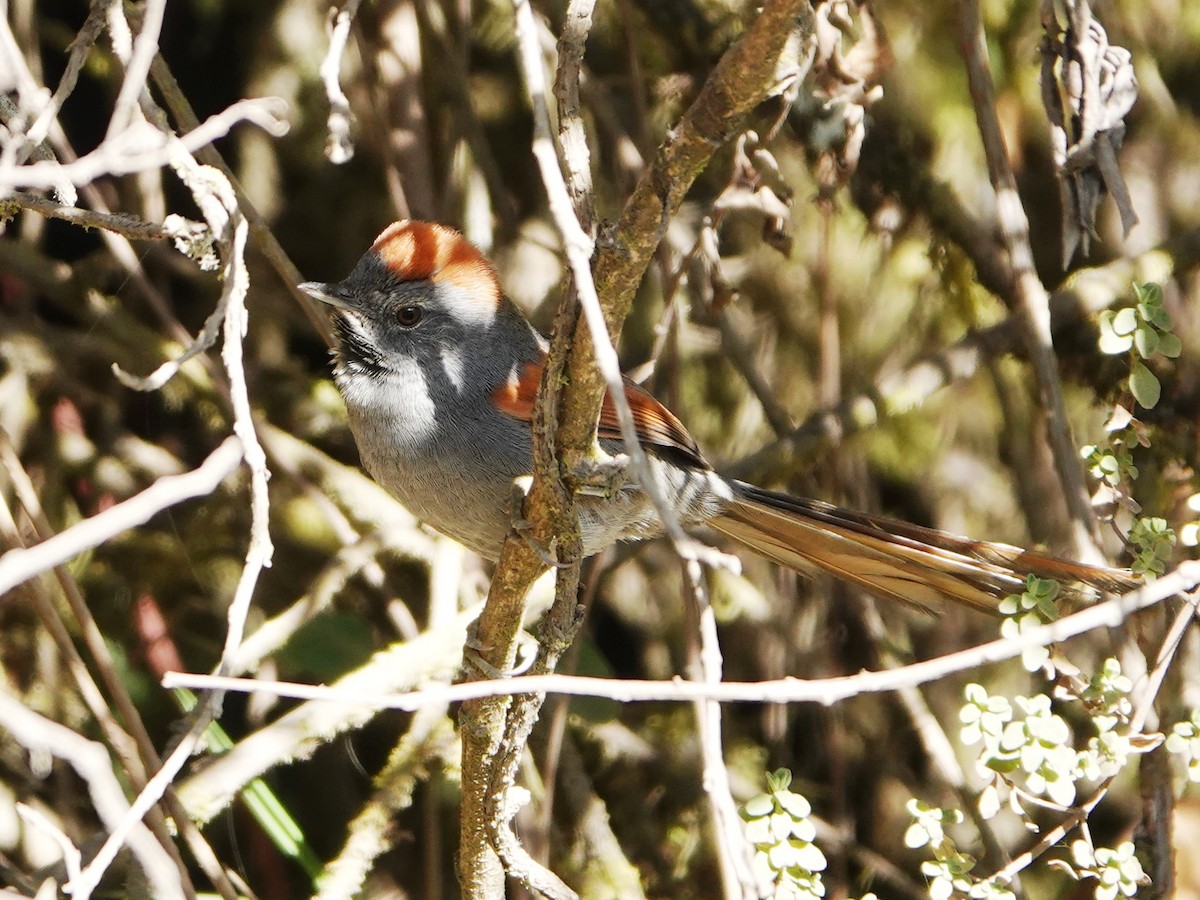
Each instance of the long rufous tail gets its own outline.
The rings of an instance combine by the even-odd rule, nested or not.
[[[817,501],[764,490],[741,482],[732,482],[736,501],[721,515],[709,521],[710,527],[776,562],[802,572],[820,570],[864,588],[874,593],[925,609],[936,608],[938,601],[946,600],[994,614],[1000,598],[1023,592],[1028,574],[1059,580],[1070,596],[1100,591],[1122,593],[1141,584],[1128,570],[1091,566],[1003,544],[974,540],[888,518],[861,513]]]

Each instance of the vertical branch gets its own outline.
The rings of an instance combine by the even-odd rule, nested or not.
[[[501,849],[508,868],[543,889],[562,894],[558,880],[521,851],[507,824],[513,812],[504,801],[543,698],[535,695],[512,700],[483,700],[464,705],[463,752],[463,783],[459,867],[464,893],[472,898],[498,896],[503,890],[503,876],[496,850]],[[561,376],[569,352],[578,306],[570,299],[561,309],[543,378],[533,424],[534,481],[524,509],[535,528],[532,540],[554,549],[561,568],[557,571],[555,603],[542,630],[541,651],[533,671],[552,671],[560,654],[572,641],[580,623],[576,611],[582,546],[571,496],[562,482],[555,449]],[[519,61],[534,114],[533,151],[550,199],[550,209],[562,235],[576,289],[589,295],[598,310],[590,269],[592,242],[572,207],[590,208],[590,181],[582,123],[578,120],[577,140],[564,147],[575,190],[568,194],[551,130],[536,22],[526,1],[514,0]],[[510,538],[505,544],[485,609],[479,620],[476,636],[487,664],[502,670],[511,667],[527,589],[544,567],[528,543]],[[560,101],[577,102],[578,70],[590,21],[591,3],[572,3],[562,41],[568,48],[559,72]],[[609,344],[616,381],[621,379],[613,348]]]
[[[559,229],[585,321],[572,324],[570,312],[561,317],[534,421],[535,479],[525,503],[525,518],[533,523],[532,540],[557,550],[560,566],[555,611],[548,617],[538,669],[552,667],[578,626],[573,617],[579,553],[578,525],[559,474],[558,459],[572,472],[593,453],[600,401],[606,390],[613,398],[633,471],[661,514],[665,528],[685,557],[688,579],[702,597],[702,583],[697,555],[652,478],[625,398],[614,343],[637,287],[669,220],[716,148],[737,131],[745,115],[773,90],[785,45],[808,7],[800,0],[777,0],[765,4],[741,40],[725,54],[699,96],[640,183],[617,229],[620,241],[602,249],[593,275],[591,261],[592,241],[576,216],[551,134],[536,26],[527,0],[514,0],[519,59],[534,112],[535,130],[532,149],[548,194],[550,211]],[[464,706],[463,804],[459,866],[467,896],[496,897],[503,891],[503,875],[491,846],[503,846],[509,862],[544,890],[556,880],[521,853],[508,828],[505,798],[519,753],[541,703],[537,699],[509,704],[502,700],[481,700]],[[496,576],[476,636],[484,663],[502,671],[510,666],[525,592],[543,565],[527,542],[510,538],[502,550]],[[706,778],[726,813],[733,806],[723,782],[724,766],[712,764],[712,740],[706,756]],[[720,678],[719,648],[705,640],[704,679]],[[575,5],[566,40],[586,35],[586,5]],[[576,203],[584,194],[577,177],[587,163],[571,163]],[[720,757],[718,720],[709,709],[706,721]],[[568,344],[565,386],[555,370]],[[559,78],[569,101],[573,76]],[[725,834],[737,827],[736,814],[719,829]],[[509,758],[501,765],[492,762],[501,752]],[[561,399],[546,388],[561,385]],[[577,65],[575,54],[569,54],[567,66]],[[498,735],[507,716],[507,734]]]
[[[991,77],[979,0],[963,0],[961,47],[990,178],[996,195],[998,225],[1009,256],[1018,319],[1030,354],[1056,466],[1073,526],[1074,555],[1085,562],[1104,561],[1096,543],[1097,532],[1077,448],[1071,433],[1051,335],[1049,296],[1034,270],[1028,219],[1021,202],[996,112],[994,84]]]
[[[782,78],[778,70],[784,63],[786,45],[796,31],[812,34],[812,11],[805,0],[766,0],[739,41],[724,54],[690,108],[668,136],[626,204],[612,233],[602,240],[593,269],[597,294],[603,298],[604,319],[611,341],[617,341],[637,288],[670,222],[696,177],[704,169],[715,150],[738,132],[747,114],[771,93]],[[563,401],[565,409],[581,408],[590,412],[573,425],[564,412],[563,450],[568,465],[584,459],[591,449],[591,434],[606,386],[598,371],[595,350],[589,345],[581,324],[576,329],[577,350],[572,354]],[[799,64],[788,61],[793,71]]]
[[[319,71],[329,105],[327,124],[328,133],[325,151],[326,157],[336,165],[346,163],[353,157],[355,148],[352,134],[353,118],[348,100],[340,84],[339,75],[342,59],[360,0],[347,0],[335,14],[330,34],[329,46],[320,66]]]

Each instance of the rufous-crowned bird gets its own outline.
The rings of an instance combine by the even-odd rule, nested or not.
[[[364,465],[373,478],[419,519],[494,561],[512,525],[512,483],[532,471],[531,416],[548,344],[503,291],[491,263],[456,230],[440,224],[401,220],[385,229],[347,277],[339,283],[305,283],[299,287],[332,308],[338,342],[334,373]],[[677,417],[645,390],[628,381],[624,388],[651,473],[684,526],[706,526],[778,563],[802,571],[821,570],[883,596],[927,608],[944,599],[993,612],[998,598],[1023,591],[1029,573],[1099,590],[1121,592],[1138,585],[1128,572],[1076,563],[1006,545],[976,540],[765,489],[723,477],[714,471]],[[655,508],[634,477],[606,496],[576,497],[584,552],[593,555],[618,541],[650,538],[664,530]],[[605,449],[618,453],[623,446],[611,397],[604,398],[597,435]]]

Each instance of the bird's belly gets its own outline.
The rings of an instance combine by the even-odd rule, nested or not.
[[[436,530],[458,541],[485,558],[496,560],[504,539],[511,526],[510,489],[506,489],[503,482],[472,478],[453,464],[432,466],[425,464],[418,467],[406,466],[393,461],[374,459],[363,452],[364,465],[375,480],[419,519]]]
[[[511,495],[513,479],[531,470],[530,453],[509,435],[493,435],[493,439],[481,443],[479,435],[416,433],[401,421],[348,405],[351,425],[364,468],[386,490],[420,520],[489,559],[495,559],[511,524]],[[490,430],[482,423],[478,423],[481,433]]]

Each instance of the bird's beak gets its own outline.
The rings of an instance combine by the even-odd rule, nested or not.
[[[315,282],[306,282],[298,285],[299,289],[314,299],[339,309],[349,309],[351,305],[340,296],[339,286],[334,284]]]

